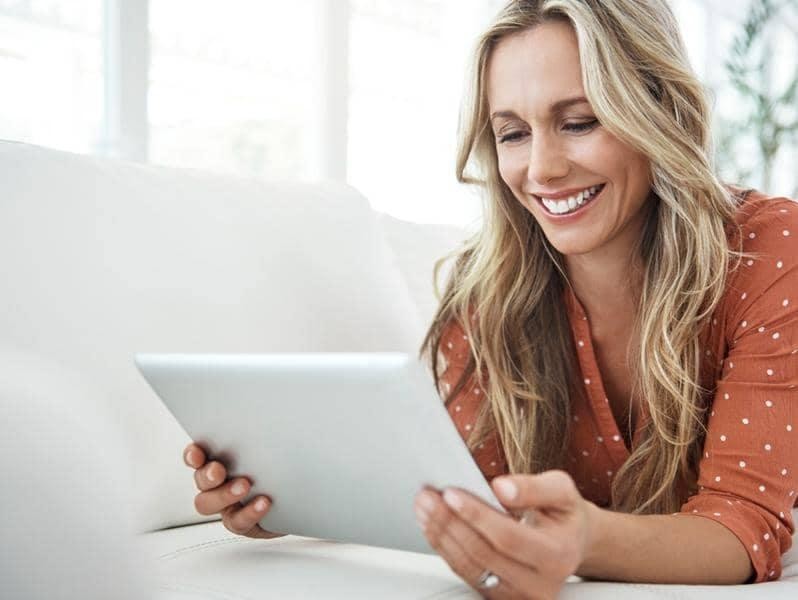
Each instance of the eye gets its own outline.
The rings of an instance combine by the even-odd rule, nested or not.
[[[592,120],[579,123],[568,123],[564,125],[564,129],[572,132],[579,133],[588,131],[594,128],[599,125],[598,119],[592,119]]]
[[[499,136],[498,141],[501,144],[507,142],[511,142],[519,140],[526,135],[526,132],[518,131],[514,132]]]

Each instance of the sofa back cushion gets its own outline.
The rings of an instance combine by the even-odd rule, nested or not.
[[[90,158],[13,143],[0,143],[0,327],[4,343],[89,376],[93,385],[104,391],[116,421],[110,424],[133,459],[133,477],[139,499],[139,529],[146,530],[199,520],[193,511],[191,474],[180,462],[180,451],[188,440],[134,368],[132,359],[135,352],[416,351],[425,325],[403,281],[368,202],[350,187],[336,184],[274,184]]]

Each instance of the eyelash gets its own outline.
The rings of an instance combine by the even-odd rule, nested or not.
[[[582,132],[587,131],[593,128],[598,125],[598,120],[594,119],[593,120],[581,123],[574,123],[568,124],[565,126],[570,127],[570,131],[578,132]]]
[[[564,129],[576,133],[582,133],[593,129],[599,124],[597,119],[580,123],[572,123],[564,125]],[[521,138],[519,137],[526,132],[515,132],[499,137],[499,143],[504,143],[510,141],[514,141]]]

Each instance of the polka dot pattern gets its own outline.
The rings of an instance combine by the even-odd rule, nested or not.
[[[702,349],[714,395],[707,399],[711,411],[698,476],[698,491],[688,497],[677,515],[699,516],[720,522],[743,541],[755,570],[757,582],[778,579],[781,574],[781,556],[789,546],[795,527],[791,514],[798,498],[798,418],[795,413],[798,378],[798,303],[794,302],[798,281],[798,236],[783,233],[798,231],[798,203],[751,193],[738,211],[737,218],[743,237],[743,250],[756,259],[733,272],[727,282],[727,291],[716,310]],[[620,399],[608,398],[592,345],[590,323],[578,300],[569,289],[564,298],[569,314],[579,368],[581,392],[572,398],[569,445],[564,463],[584,497],[600,506],[609,506],[612,480],[639,442],[639,434],[648,422],[645,406],[641,406],[634,431],[625,432],[614,419],[611,406]],[[446,368],[440,376],[442,396],[453,395],[470,356],[469,342],[459,324],[449,324],[439,346]],[[467,441],[475,432],[476,419],[486,395],[470,379],[449,400],[447,407],[460,435]],[[506,458],[495,434],[491,434],[473,450],[474,458],[487,480],[507,472]]]
[[[467,381],[460,391],[456,393],[458,382],[467,365],[470,354],[469,340],[460,325],[452,323],[444,330],[440,345],[444,360],[444,368],[439,374],[440,393],[444,401],[448,400],[448,411],[458,431],[465,441],[468,441],[473,432],[479,410],[483,399],[482,390],[475,384],[473,376]],[[507,472],[506,459],[495,434],[491,434],[484,442],[479,443],[472,453],[484,476],[489,480],[496,476]],[[455,392],[453,397],[448,397]]]
[[[743,251],[758,256],[754,264],[733,273],[728,282],[729,290],[719,308],[722,323],[727,323],[720,342],[728,348],[713,398],[703,457],[699,465],[699,492],[688,499],[682,508],[682,514],[693,514],[715,520],[730,529],[746,545],[759,582],[777,579],[781,573],[781,555],[789,546],[794,526],[790,512],[795,503],[789,492],[798,488],[798,480],[792,474],[798,458],[798,436],[792,435],[791,406],[796,406],[795,386],[798,382],[798,361],[790,354],[798,345],[798,314],[789,301],[798,285],[798,243],[784,231],[798,230],[798,203],[752,194],[738,217],[744,236]],[[735,497],[734,510],[719,510],[731,497]]]

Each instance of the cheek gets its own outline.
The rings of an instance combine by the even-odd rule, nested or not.
[[[592,134],[575,140],[568,150],[570,161],[594,173],[610,176],[625,164],[626,158],[621,146],[616,139],[600,129]]]
[[[523,161],[519,161],[517,156],[507,152],[501,152],[498,156],[498,168],[500,176],[507,186],[516,193],[520,192],[523,185],[523,181],[525,176],[525,171]]]
[[[649,163],[646,157],[604,130],[600,130],[588,142],[579,148],[581,162],[595,172],[610,177],[628,189],[637,191],[649,188]]]
[[[619,170],[622,174],[623,183],[626,189],[626,195],[630,203],[630,209],[635,210],[639,208],[645,201],[649,194],[651,188],[650,167],[650,163],[646,157],[627,148],[624,153],[618,153],[625,158],[625,163],[620,166]]]
[[[645,156],[637,155],[635,177],[636,184],[643,193],[647,193],[647,191],[651,189],[652,181],[650,170],[652,169],[649,161]]]

